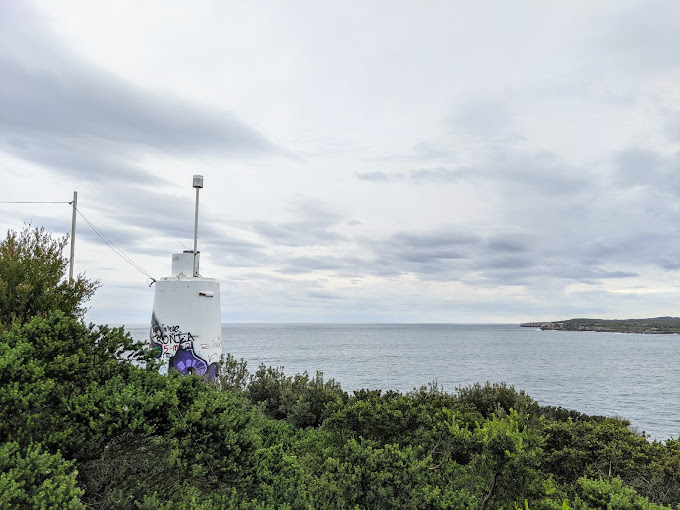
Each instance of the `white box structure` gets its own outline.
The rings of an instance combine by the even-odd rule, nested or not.
[[[182,269],[184,264],[188,267],[190,275],[193,264],[193,252],[173,255],[173,273],[178,272],[171,277],[163,277],[156,281],[150,337],[151,346],[156,358],[162,361],[160,372],[166,374],[170,371],[175,370],[183,374],[198,374],[209,380],[214,380],[217,375],[217,366],[221,353],[221,327],[220,284],[213,278],[186,276]],[[181,256],[176,260],[177,255]]]

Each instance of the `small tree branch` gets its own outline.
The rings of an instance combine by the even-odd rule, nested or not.
[[[498,474],[498,472],[495,472],[492,481],[489,491],[480,505],[480,510],[485,510],[486,506],[493,496],[495,491]]]

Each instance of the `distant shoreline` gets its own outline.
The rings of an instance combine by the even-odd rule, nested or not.
[[[614,332],[627,333],[658,334],[680,334],[680,317],[659,317],[657,318],[616,320],[593,319],[580,318],[560,321],[536,322],[521,323],[520,327],[527,327],[540,328],[541,330],[572,331]]]

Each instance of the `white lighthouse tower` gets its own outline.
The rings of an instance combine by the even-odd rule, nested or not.
[[[200,253],[197,249],[198,215],[199,191],[203,186],[203,175],[193,175],[193,186],[196,190],[196,200],[194,242],[194,249],[172,255],[171,276],[159,278],[156,282],[150,336],[151,347],[156,357],[162,361],[161,374],[174,370],[184,374],[196,373],[212,381],[216,376],[217,366],[221,353],[221,330],[220,285],[215,279],[199,276]]]

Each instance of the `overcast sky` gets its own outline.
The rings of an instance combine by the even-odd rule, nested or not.
[[[193,246],[193,174],[205,175],[200,214],[201,273],[221,281],[223,322],[514,322],[582,317],[618,318],[680,315],[680,4],[674,0],[534,2],[392,1],[59,1],[0,0],[0,201],[69,201],[77,189],[79,210],[134,261],[156,278],[170,274],[171,254]],[[142,275],[108,249],[79,217],[75,269],[102,283],[87,318],[93,322],[148,323],[154,294]],[[0,204],[2,233],[29,221],[62,236],[70,231],[71,211],[69,204]]]

